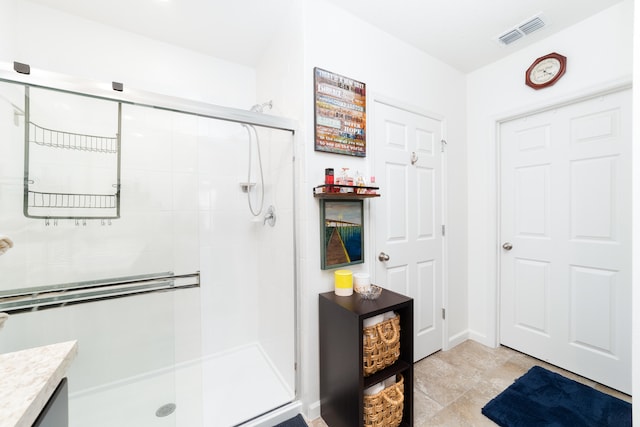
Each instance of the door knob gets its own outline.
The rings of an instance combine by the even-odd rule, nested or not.
[[[418,159],[418,157],[416,153],[414,152],[412,152],[411,157],[411,164],[414,165],[417,163]]]
[[[502,246],[504,250],[510,251],[513,247],[513,245],[509,242],[505,242]]]
[[[390,259],[389,255],[383,252],[380,252],[380,254],[378,256],[379,261],[384,262],[389,260]]]

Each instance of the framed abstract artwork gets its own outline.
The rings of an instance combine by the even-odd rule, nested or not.
[[[321,199],[320,204],[321,230],[321,266],[323,270],[357,264],[364,263],[364,232],[363,225],[364,221],[362,200],[343,200]]]

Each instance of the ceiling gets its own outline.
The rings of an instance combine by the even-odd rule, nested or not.
[[[367,22],[464,72],[469,72],[502,58],[532,43],[570,26],[623,0],[351,0],[325,0],[349,11]],[[295,0],[120,0],[98,1],[76,0],[30,0],[33,2],[102,23],[241,64],[255,66],[281,21],[287,18],[287,11]],[[540,13],[547,26],[507,46],[503,46],[496,41],[496,37]]]

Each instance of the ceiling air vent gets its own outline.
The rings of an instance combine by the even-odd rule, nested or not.
[[[518,29],[519,30],[526,35],[528,35],[533,32],[545,26],[545,24],[543,20],[539,17],[536,17],[524,23],[519,26]]]
[[[523,37],[522,33],[515,29],[514,29],[498,37],[498,40],[502,43],[506,45],[507,45]]]
[[[504,33],[497,37],[498,42],[503,45],[507,45],[542,28],[546,26],[545,20],[539,15],[533,17],[506,31]]]

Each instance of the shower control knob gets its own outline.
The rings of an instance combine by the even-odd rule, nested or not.
[[[270,205],[267,211],[264,216],[263,222],[263,226],[264,225],[268,224],[269,226],[274,227],[276,222],[276,218],[275,209],[273,205]]]
[[[380,252],[380,254],[378,256],[379,261],[384,262],[389,261],[390,258],[389,255],[383,252]]]

